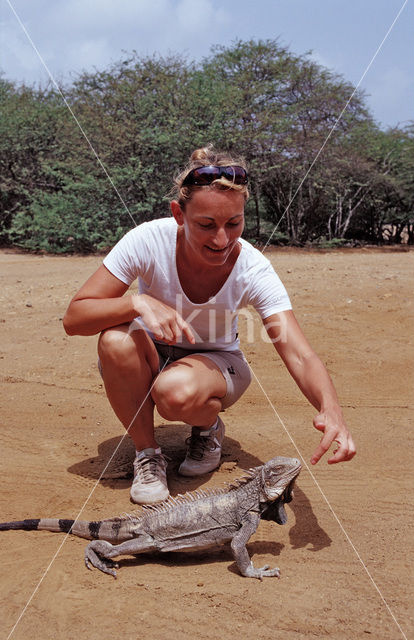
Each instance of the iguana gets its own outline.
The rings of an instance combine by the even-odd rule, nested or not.
[[[251,469],[242,477],[226,488],[207,490],[196,490],[155,505],[147,505],[140,511],[100,521],[81,521],[65,519],[50,519],[46,518],[0,523],[0,531],[11,530],[44,530],[69,533],[93,541],[85,548],[85,565],[90,569],[91,565],[115,577],[118,565],[110,559],[127,553],[132,555],[153,551],[164,552],[203,548],[229,542],[236,563],[243,576],[261,579],[281,575],[278,568],[270,569],[268,565],[261,568],[254,568],[245,545],[257,528],[261,518],[284,524],[287,519],[283,504],[291,501],[294,482],[301,469],[301,463],[295,458],[276,457],[262,465]]]

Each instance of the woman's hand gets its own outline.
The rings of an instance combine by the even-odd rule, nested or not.
[[[155,338],[170,344],[175,344],[180,341],[183,334],[191,344],[195,344],[195,338],[190,326],[175,309],[148,295],[144,294],[133,294],[133,305],[137,316],[140,316],[148,329],[152,332]]]
[[[315,428],[324,434],[311,459],[311,464],[316,464],[319,460],[329,449],[333,442],[337,443],[338,447],[333,454],[328,460],[328,464],[333,464],[344,461],[348,461],[352,459],[356,452],[355,444],[343,418],[342,413],[335,410],[325,410],[320,413],[314,418],[313,423]]]
[[[324,434],[311,459],[311,464],[316,464],[335,441],[339,446],[328,460],[328,464],[351,460],[356,452],[355,445],[344,420],[334,386],[326,368],[309,344],[302,331],[291,309],[269,317],[264,320],[264,324],[277,352],[281,357],[290,373],[305,396],[319,412],[313,421],[314,427]]]

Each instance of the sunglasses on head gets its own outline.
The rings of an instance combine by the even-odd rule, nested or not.
[[[187,186],[191,185],[202,186],[209,185],[214,181],[223,178],[235,184],[240,185],[248,184],[248,175],[246,170],[240,166],[219,166],[209,165],[196,168],[190,171],[183,181],[182,186]]]

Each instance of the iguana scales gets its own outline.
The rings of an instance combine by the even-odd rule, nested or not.
[[[301,468],[300,462],[293,458],[277,457],[262,465],[251,469],[242,477],[226,488],[207,490],[200,490],[175,497],[156,505],[148,505],[138,512],[95,522],[46,518],[0,523],[0,531],[13,530],[44,530],[68,533],[91,540],[85,551],[85,563],[88,568],[95,567],[115,577],[117,565],[111,558],[126,554],[132,555],[154,551],[164,552],[203,548],[229,542],[236,563],[243,576],[261,579],[268,576],[279,576],[279,568],[254,568],[245,545],[257,528],[261,518],[284,524],[287,519],[283,504],[292,500],[293,483]]]

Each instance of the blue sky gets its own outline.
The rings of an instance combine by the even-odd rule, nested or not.
[[[230,45],[236,39],[276,39],[297,54],[310,53],[317,62],[338,73],[354,84],[358,83],[398,13],[404,5],[403,11],[362,82],[361,87],[367,94],[367,104],[376,121],[384,127],[406,124],[414,118],[414,75],[413,71],[414,13],[413,0],[339,0],[198,0],[0,0],[0,68],[9,80],[33,84],[46,82],[48,75],[13,12],[14,8],[55,79],[59,82],[84,69],[104,68],[134,49],[142,55],[180,53],[195,61],[207,56],[213,44]]]

